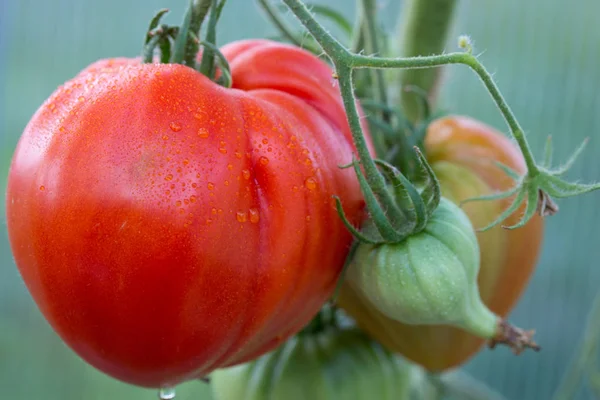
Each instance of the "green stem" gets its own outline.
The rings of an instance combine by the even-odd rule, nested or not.
[[[585,374],[589,373],[600,347],[600,290],[596,296],[591,310],[589,314],[583,339],[578,352],[574,357],[565,373],[559,386],[553,397],[554,400],[569,400],[574,398],[580,387],[581,380]]]
[[[267,16],[270,20],[285,38],[298,47],[302,47],[301,41],[293,31],[289,27],[283,19],[280,14],[271,3],[267,0],[258,0],[258,3],[262,8],[265,12]]]
[[[356,19],[355,24],[353,30],[353,35],[351,39],[351,51],[354,53],[359,53],[364,49],[365,41],[364,27],[365,23],[363,9],[361,5],[357,2],[356,13]]]
[[[210,5],[211,11],[206,32],[206,36],[204,42],[216,45],[216,27],[219,15],[219,11],[217,5],[217,0],[212,0]],[[199,71],[210,79],[213,79],[214,75],[214,62],[215,56],[213,50],[209,47],[205,47],[202,56]]]
[[[339,77],[339,85],[354,143],[358,153],[360,161],[365,171],[365,176],[371,188],[383,205],[385,211],[394,225],[394,222],[402,221],[403,217],[402,213],[398,208],[392,196],[386,187],[386,182],[384,177],[380,172],[371,156],[362,130],[353,92],[352,70],[346,66],[336,64],[336,71]]]
[[[348,58],[352,68],[392,68],[415,69],[437,67],[450,64],[461,64],[469,66],[479,77],[489,92],[508,125],[514,138],[522,151],[525,161],[529,171],[529,175],[532,179],[539,171],[523,130],[518,122],[511,109],[502,95],[491,75],[479,61],[476,57],[469,53],[453,53],[438,55],[403,58],[378,58],[359,55],[353,55]]]
[[[199,38],[202,24],[210,8],[212,0],[193,0],[192,9],[192,14],[189,26],[189,32]],[[194,68],[196,62],[196,58],[199,50],[199,42],[195,40],[188,40],[190,39],[185,37],[181,39],[186,41],[184,60],[184,65]]]
[[[379,55],[380,51],[380,47],[378,41],[376,22],[376,16],[377,0],[362,0],[362,14],[364,17],[364,31],[366,52],[371,55]],[[385,80],[384,77],[384,71],[380,69],[371,69],[372,80],[375,84],[375,98],[380,104],[387,105],[388,103],[388,99]],[[380,112],[382,118],[385,122],[389,122],[389,114],[385,110]]]
[[[401,56],[406,57],[423,56],[442,53],[447,43],[447,38],[451,25],[458,0],[406,0],[401,15],[399,38],[401,42]],[[427,70],[401,70],[400,75],[400,89],[410,86],[417,86],[426,92],[430,102],[433,102],[437,94],[437,90],[441,69],[429,69]],[[413,123],[419,120],[421,111],[420,102],[414,93],[401,92],[400,97],[400,104],[408,119]]]
[[[340,83],[344,80],[350,80],[351,69],[358,68],[401,68],[408,69],[437,67],[449,64],[463,64],[469,66],[480,78],[489,92],[506,121],[513,136],[520,148],[527,166],[529,179],[533,179],[540,173],[528,143],[525,137],[524,132],[498,88],[491,75],[483,66],[476,57],[469,53],[454,53],[419,57],[399,58],[383,58],[352,54],[317,22],[301,0],[282,0],[318,42],[337,67]],[[346,91],[345,97],[351,95],[353,99],[345,99],[345,103],[350,114],[357,114],[352,92]],[[368,161],[361,159],[365,166],[370,165]],[[351,126],[356,137],[356,127]]]

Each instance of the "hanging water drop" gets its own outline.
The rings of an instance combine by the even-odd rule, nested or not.
[[[170,400],[174,399],[176,394],[175,391],[175,387],[166,386],[162,388],[161,388],[159,392],[159,399],[162,400]]]

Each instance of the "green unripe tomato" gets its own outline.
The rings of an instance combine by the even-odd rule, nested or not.
[[[214,399],[221,400],[330,400],[336,399],[353,400],[373,399],[382,400],[398,400],[409,399],[411,380],[417,367],[383,349],[380,345],[355,328],[329,328],[321,333],[297,335],[276,350],[248,363],[216,371],[210,376]]]
[[[358,247],[346,277],[348,284],[361,293],[386,316],[404,323],[417,325],[440,324],[454,325],[468,330],[483,337],[492,338],[496,332],[498,319],[481,301],[477,284],[480,256],[476,235],[468,217],[460,208],[443,197],[438,207],[429,220],[425,229],[397,244],[374,245],[361,243]]]

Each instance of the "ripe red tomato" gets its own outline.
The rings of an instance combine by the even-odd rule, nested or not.
[[[350,161],[354,149],[341,98],[330,67],[308,52],[294,47],[263,40],[247,40],[222,48],[231,65],[233,89],[222,88],[191,68],[173,64],[142,64],[136,59],[102,60],[92,65],[56,91],[35,114],[22,135],[12,161],[7,190],[7,222],[12,251],[24,281],[44,316],[70,347],[91,364],[115,378],[141,386],[156,387],[206,375],[216,368],[240,363],[269,351],[303,327],[332,293],[352,239],[335,211],[331,195],[341,196],[347,213],[356,224],[361,219],[363,200],[354,172],[337,167]]]
[[[443,196],[457,203],[469,198],[509,189],[515,184],[494,162],[500,162],[521,173],[525,172],[525,164],[517,147],[499,132],[480,122],[467,117],[451,116],[436,120],[429,126],[425,140],[425,148],[427,157],[441,184]],[[361,328],[390,349],[403,355],[431,371],[441,371],[463,364],[484,345],[484,340],[455,327],[436,325],[409,325],[392,320],[379,311],[368,300],[346,283],[340,294],[340,305],[357,320]],[[527,284],[536,264],[540,250],[543,232],[543,220],[537,215],[522,228],[514,230],[506,230],[497,226],[485,232],[477,232],[481,260],[478,281],[481,297],[486,306],[497,315],[504,317],[512,310]],[[482,228],[492,221],[509,206],[511,199],[468,203],[462,207],[475,228]],[[524,210],[522,206],[504,224],[511,225],[517,223]]]

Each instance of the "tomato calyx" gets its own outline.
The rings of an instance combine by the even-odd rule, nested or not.
[[[158,48],[160,63],[176,63],[188,66],[203,74],[220,85],[229,88],[233,85],[229,65],[225,57],[216,46],[216,25],[220,16],[226,0],[220,0],[217,4],[217,0],[195,0],[190,2],[181,26],[171,26],[164,24],[160,24],[162,17],[168,13],[169,9],[162,9],[157,12],[150,22],[146,35],[142,52],[143,63],[150,63],[155,62],[155,53]],[[199,37],[202,24],[207,15],[209,15],[208,25],[206,30],[205,39],[201,41]],[[197,62],[197,56],[201,45],[204,49],[200,62]],[[221,75],[217,76],[217,66]]]
[[[370,217],[366,224],[367,228],[360,231],[351,224],[346,217],[340,199],[335,197],[338,213],[346,226],[358,241],[371,244],[386,244],[399,243],[408,237],[423,230],[439,203],[441,196],[440,185],[431,167],[417,146],[414,146],[423,183],[420,189],[412,183],[393,165],[383,160],[378,159],[374,160],[389,184],[386,189],[393,200],[392,208],[384,209],[379,198],[370,185],[367,178],[360,167],[360,162],[354,158],[352,163],[344,167],[353,167],[357,176],[365,198],[366,207]]]

